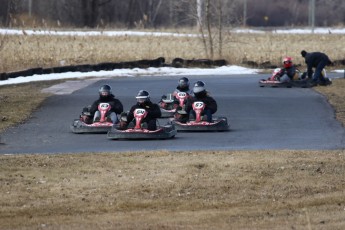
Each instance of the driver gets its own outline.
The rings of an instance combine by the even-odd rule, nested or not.
[[[189,96],[191,93],[191,91],[189,87],[190,83],[189,84],[189,80],[187,77],[183,77],[178,80],[178,84],[176,88],[172,94],[174,102],[173,102],[176,107],[178,106],[179,102],[176,96],[179,92],[183,92],[188,94]],[[166,95],[163,95],[159,104],[163,109],[168,109],[169,106],[170,105],[163,101],[168,98],[167,97]]]
[[[291,57],[285,57],[283,60],[283,68],[282,68],[274,75],[269,79],[272,80],[277,80],[281,82],[288,82],[299,79],[299,75],[295,65],[293,64],[292,59]]]
[[[214,114],[217,110],[217,103],[213,97],[209,96],[209,94],[206,90],[205,87],[205,83],[201,81],[197,81],[194,85],[193,89],[193,93],[194,95],[187,100],[185,108],[186,113],[185,117],[183,114],[180,119],[181,122],[186,122],[186,117],[187,117],[188,120],[189,115],[192,115],[195,119],[195,113],[192,108],[193,103],[196,101],[200,101],[204,102],[205,106],[205,108],[201,115],[206,115],[206,118],[207,122],[212,122],[212,114]],[[178,110],[177,113],[179,113]]]
[[[189,84],[189,79],[187,77],[183,77],[178,80],[178,84],[173,94],[175,95],[176,94],[180,92],[184,92],[188,94],[191,94],[191,92],[189,88],[190,82]]]
[[[161,117],[161,111],[158,105],[154,103],[151,102],[149,93],[148,92],[144,90],[140,90],[136,96],[137,102],[136,104],[132,106],[127,116],[127,121],[125,125],[127,126],[132,120],[135,124],[134,114],[134,110],[138,108],[144,109],[148,112],[146,116],[142,121],[147,123],[148,129],[152,131],[157,129],[157,124],[156,126],[157,118]]]
[[[110,111],[108,112],[111,113],[106,115],[109,116],[109,114],[111,119],[113,123],[113,124],[118,123],[118,119],[117,114],[121,114],[123,111],[123,106],[121,102],[117,99],[115,97],[112,93],[111,88],[108,84],[101,86],[99,89],[99,99],[94,102],[91,106],[90,111],[91,116],[93,116],[93,122],[96,122],[100,120],[101,113],[98,110],[98,105],[101,103],[109,103],[111,107]]]

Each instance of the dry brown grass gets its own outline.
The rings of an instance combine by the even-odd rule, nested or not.
[[[344,213],[345,181],[344,150],[338,151],[269,151],[259,152],[255,151],[189,152],[144,152],[116,154],[112,153],[67,155],[26,155],[0,156],[1,166],[1,188],[0,229],[164,229],[341,229],[345,227]]]
[[[46,88],[54,84],[56,84],[61,81],[42,81],[44,82],[32,83],[27,83],[23,84],[13,85],[0,86],[0,133],[10,126],[23,122],[28,119],[33,111],[37,109],[44,100],[49,94],[42,93],[40,89]]]
[[[315,89],[319,92],[326,96],[329,102],[333,107],[335,110],[336,118],[340,121],[342,122],[343,126],[345,126],[345,89],[345,78],[341,79],[337,79],[333,80],[334,84],[330,87],[316,87]]]
[[[64,65],[83,64],[94,64],[102,62],[109,62],[130,61],[142,59],[152,59],[160,57],[165,57],[167,63],[171,63],[172,59],[179,57],[187,59],[194,59],[207,58],[201,40],[195,37],[186,37],[126,36],[113,37],[103,36],[30,36],[2,35],[0,39],[2,46],[0,50],[0,72],[7,72],[21,70],[34,67],[48,67]],[[266,33],[268,34],[233,34],[225,36],[221,57],[217,55],[214,59],[223,58],[233,64],[240,64],[244,60],[254,61],[258,63],[269,61],[276,65],[280,65],[282,58],[287,55],[294,57],[296,64],[305,64],[300,55],[300,50],[305,49],[308,51],[315,51],[315,46],[320,51],[326,52],[334,60],[345,59],[345,36],[334,34],[312,34],[308,35],[278,34]]]

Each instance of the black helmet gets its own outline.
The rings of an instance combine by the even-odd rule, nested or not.
[[[189,79],[187,77],[183,77],[179,79],[178,83],[178,87],[182,89],[188,88],[189,86]]]
[[[193,91],[194,94],[202,92],[206,90],[205,87],[205,83],[201,81],[198,81],[194,84]]]
[[[99,93],[100,97],[107,97],[111,95],[112,93],[111,88],[110,86],[106,84],[107,85],[104,85],[99,88]]]
[[[137,95],[136,98],[139,103],[144,103],[148,101],[150,101],[150,96],[148,92],[144,90],[140,90]]]

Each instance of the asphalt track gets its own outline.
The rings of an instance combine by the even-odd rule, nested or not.
[[[268,77],[268,75],[251,75],[209,76],[195,76],[189,77],[191,82],[202,79],[206,84],[213,97],[217,100],[219,109],[217,115],[227,117],[231,128],[230,132],[194,133],[178,133],[174,139],[164,140],[110,140],[106,138],[106,134],[71,134],[69,127],[72,121],[79,116],[82,108],[96,99],[99,86],[106,83],[112,85],[114,94],[123,102],[125,110],[129,110],[130,106],[135,103],[135,96],[141,88],[150,91],[152,101],[158,102],[162,95],[173,91],[180,76],[152,76],[115,78],[108,80],[103,79],[70,94],[51,96],[33,115],[26,123],[10,129],[1,135],[0,154],[37,153],[70,153],[93,152],[120,152],[163,149],[164,150],[248,150],[281,149],[313,149],[317,150],[332,149],[340,149],[345,147],[345,130],[336,119],[332,108],[324,97],[312,89],[298,88],[261,88],[257,85],[259,79]],[[330,74],[331,77],[342,77],[335,74]],[[160,120],[161,124],[165,124],[165,120]]]

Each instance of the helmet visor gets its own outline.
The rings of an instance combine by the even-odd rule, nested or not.
[[[196,93],[198,93],[204,91],[205,89],[205,88],[200,86],[196,86],[193,88],[193,92]]]
[[[109,96],[109,92],[107,91],[102,91],[101,90],[100,95],[104,97]]]
[[[187,82],[184,80],[180,80],[179,82],[179,86],[182,87],[187,87],[188,86],[188,82]]]
[[[142,103],[143,103],[147,100],[144,98],[137,98],[137,102]]]
[[[137,101],[137,102],[142,103],[146,102],[148,100],[148,96],[138,96],[136,97]]]

